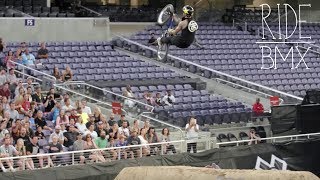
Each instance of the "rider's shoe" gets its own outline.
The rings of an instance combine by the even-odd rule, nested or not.
[[[161,37],[157,38],[157,43],[160,48],[162,45],[161,41]]]

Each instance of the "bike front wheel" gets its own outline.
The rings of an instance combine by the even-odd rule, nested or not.
[[[170,19],[172,18],[174,12],[174,8],[172,4],[169,4],[167,5],[163,8],[159,14],[157,21],[158,24],[162,26],[163,25]]]

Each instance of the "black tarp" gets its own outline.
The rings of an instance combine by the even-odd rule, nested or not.
[[[226,147],[227,148],[214,149],[195,154],[183,153],[184,154],[156,156],[133,159],[123,160],[106,163],[102,163],[86,165],[82,165],[61,167],[31,171],[23,171],[12,173],[0,173],[0,180],[12,180],[16,179],[27,180],[63,180],[99,180],[114,179],[121,170],[126,167],[139,166],[175,166],[179,165],[203,167],[214,162],[222,168],[229,169],[254,169],[257,156],[259,156],[269,162],[273,153],[279,157],[284,157],[287,162],[288,161],[290,169],[301,170],[309,170],[313,172],[318,172],[319,161],[316,161],[307,165],[305,163],[311,162],[313,156],[320,156],[313,153],[318,149],[319,149],[320,141],[315,142],[295,143],[287,145],[260,144],[252,146]],[[303,157],[305,147],[310,148],[317,148],[315,149],[309,149],[306,161]]]

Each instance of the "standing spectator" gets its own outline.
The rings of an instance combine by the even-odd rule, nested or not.
[[[248,145],[257,144],[262,140],[259,139],[261,139],[258,133],[257,135],[256,132],[255,128],[251,128],[250,131],[249,135],[250,141],[248,144]]]
[[[137,137],[137,132],[133,130],[131,133],[131,134],[127,140],[127,145],[140,145],[141,143],[140,139],[141,138]],[[134,158],[134,154],[137,154],[135,155],[140,156],[140,148],[138,147],[132,147],[127,150],[128,152],[128,153],[132,154],[131,155],[132,160]]]
[[[41,126],[41,128],[47,130],[51,131],[53,130],[49,127],[47,125],[46,121],[43,117],[43,113],[42,111],[38,111],[37,113],[37,117],[35,119],[35,123],[37,126]]]
[[[155,101],[155,105],[158,106],[162,106],[161,94],[160,93],[156,93]]]
[[[165,105],[167,105],[172,106],[175,101],[175,98],[172,94],[171,90],[168,90],[166,95],[164,96],[162,100]]]
[[[168,128],[163,128],[162,131],[162,136],[160,140],[163,142],[168,142],[172,141],[170,139],[170,133]],[[166,154],[170,151],[175,154],[176,152],[175,148],[173,144],[167,143],[168,144],[164,144],[163,147],[163,152]]]
[[[89,114],[87,115],[91,115],[92,114],[91,109],[88,105],[87,107],[87,103],[86,99],[82,99],[81,102],[83,108],[83,112]]]
[[[0,158],[11,157],[15,156],[13,155],[18,155],[18,152],[12,144],[11,146],[11,139],[8,137],[7,136],[4,140],[4,144],[0,147]],[[15,171],[14,166],[14,162],[11,158],[10,160],[4,160],[11,171],[13,172]],[[4,167],[2,163],[2,161],[0,161],[0,166],[3,172],[7,172],[7,171]]]
[[[64,137],[64,143],[63,145],[71,150],[74,143],[77,139],[77,137],[78,131],[77,133],[76,129],[74,125],[71,125],[67,126],[67,130],[69,131],[63,133]]]
[[[188,124],[186,124],[186,128],[185,128],[187,133],[186,136],[188,140],[193,140],[198,138],[199,127],[197,123],[196,124],[196,119],[192,117],[192,119],[191,117]],[[192,147],[194,153],[197,153],[197,143],[195,142],[191,142],[193,143],[187,143],[187,152],[190,152]]]
[[[40,48],[37,53],[37,58],[40,59],[47,59],[48,57],[48,53],[49,53],[47,49],[46,48],[45,42],[41,42],[40,44]]]
[[[263,114],[264,112],[264,107],[263,106],[260,102],[260,98],[258,98],[257,97],[256,102],[257,103],[253,104],[253,108],[252,109],[255,116],[259,116]]]
[[[16,62],[16,59],[12,51],[10,51],[12,50],[8,51],[7,55],[4,60],[4,62],[6,66],[7,69],[15,68],[15,64],[12,62]]]
[[[121,115],[120,121],[119,119],[118,122],[118,126],[121,127],[123,122],[127,122],[128,128],[130,126],[129,122],[125,120],[125,115]]]
[[[44,99],[41,93],[41,87],[39,86],[37,87],[36,87],[35,91],[36,91],[32,96],[32,100],[39,104],[42,104],[44,100]]]
[[[34,65],[35,63],[35,59],[34,55],[30,53],[28,49],[25,49],[25,53],[23,53],[21,57],[22,59],[22,64],[27,66]]]
[[[108,142],[106,137],[106,133],[103,129],[100,133],[100,137],[96,137],[95,140],[95,144],[96,144],[98,148],[102,149],[107,147]]]
[[[6,71],[3,69],[1,69],[0,74],[0,86],[4,85],[5,81],[6,83],[7,81]]]
[[[77,138],[75,142],[73,144],[73,150],[76,151],[80,151],[84,150],[85,146],[85,142],[82,138],[82,135],[84,135],[80,132],[76,132]],[[74,159],[78,160],[77,159],[81,160],[80,161],[80,164],[83,164],[85,160],[85,157],[83,153],[76,153]]]
[[[152,31],[150,39],[148,40],[148,44],[153,45],[157,45],[157,38],[156,40],[155,35]]]
[[[8,99],[10,99],[11,93],[9,87],[9,82],[6,82],[0,89],[0,96],[5,97]]]
[[[146,144],[148,144],[147,135],[147,130],[145,129],[141,129],[140,134],[138,137],[140,140],[141,144],[146,145],[142,147],[142,152],[144,156],[146,156],[150,154],[150,147]]]
[[[127,121],[125,121],[123,122],[121,127],[119,127],[118,132],[119,135],[123,135],[126,139],[129,137],[130,133],[128,128]]]
[[[64,72],[63,73],[62,80],[65,81],[72,81],[73,75],[71,68],[68,66],[66,66],[66,68]]]
[[[62,76],[60,71],[59,68],[55,66],[53,70],[53,74],[52,74],[59,82],[62,81]]]
[[[58,140],[61,145],[64,143],[64,136],[62,131],[61,130],[61,126],[57,125],[55,128],[55,131],[50,135],[49,139],[49,143],[53,142],[53,137],[56,136],[58,137]]]

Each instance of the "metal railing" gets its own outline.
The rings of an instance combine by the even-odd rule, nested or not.
[[[259,138],[259,141],[270,141],[272,143],[282,142],[291,141],[296,140],[294,141],[300,140],[297,138],[301,138],[303,137],[310,140],[311,136],[318,136],[319,139],[320,137],[320,133],[310,133],[308,134],[300,134],[296,135],[280,136],[264,138]],[[220,147],[222,145],[230,145],[235,144],[236,146],[253,141],[257,141],[255,140],[247,139],[249,140],[243,140],[233,141],[225,142],[215,143]],[[283,141],[280,141],[281,139]],[[279,141],[277,141],[278,139]]]
[[[310,43],[308,43],[308,47],[307,47],[300,45],[302,43],[295,43],[297,47],[307,50],[308,50],[317,54],[320,55],[320,46]],[[313,50],[314,47],[315,50]],[[310,47],[312,48],[309,48]]]
[[[197,67],[198,68],[204,70],[202,71],[207,71],[213,74],[214,75],[221,77],[219,78],[223,78],[227,79],[228,78],[236,82],[239,82],[247,86],[252,86],[258,89],[265,91],[265,93],[270,93],[270,92],[274,93],[275,96],[282,96],[294,99],[296,101],[300,102],[304,99],[301,97],[300,97],[287,93],[271,88],[266,86],[249,81],[235,76],[230,75],[226,73],[215,70],[208,67],[197,64],[181,58],[179,57],[168,54],[168,57],[179,61],[184,63],[187,65],[192,65]],[[156,53],[157,51],[156,49],[149,47],[134,41],[128,39],[121,36],[116,36],[119,38],[127,42],[127,43],[136,45],[145,50],[148,50],[153,52]]]
[[[239,23],[235,21],[240,21],[242,23],[244,23],[244,27],[243,30],[246,31],[248,30],[248,23],[245,21],[240,19],[234,18],[233,17],[232,25],[233,23],[233,27],[235,27],[235,25],[239,25],[241,28],[241,26],[242,25],[238,24]]]

